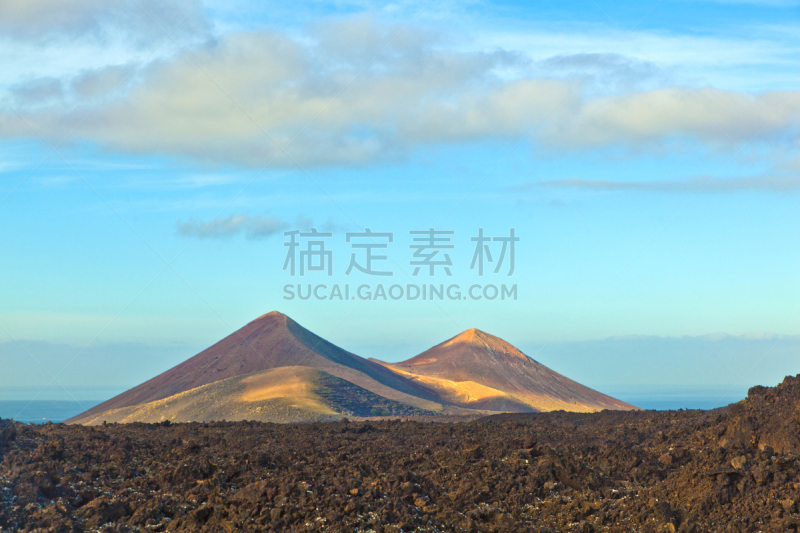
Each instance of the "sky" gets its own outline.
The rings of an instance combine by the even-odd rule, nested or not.
[[[754,384],[772,385],[796,372],[800,337],[800,150],[800,2],[788,0],[604,2],[292,2],[32,0],[0,3],[0,344],[3,396],[75,397],[87,389],[124,390],[196,353],[266,312],[277,309],[333,343],[364,356],[400,361],[473,326],[501,337],[560,372],[606,392],[707,390],[740,397]],[[308,237],[294,250],[283,232],[325,232],[332,272],[283,270],[289,252],[307,249]],[[509,248],[497,273],[503,240],[491,240],[483,276],[471,267],[480,228],[490,238],[507,238],[515,230],[513,273]],[[349,285],[403,289],[403,298],[331,299],[332,287]],[[407,299],[410,285],[458,285],[458,299]],[[442,230],[452,248],[417,250],[411,232]],[[347,268],[353,258],[363,267],[367,249],[354,243],[387,245],[370,249],[381,277]],[[472,298],[484,285],[516,287],[516,298]],[[297,285],[318,287],[325,300],[296,298]],[[350,237],[369,229],[386,237]]]

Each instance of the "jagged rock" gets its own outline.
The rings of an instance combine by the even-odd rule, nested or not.
[[[796,531],[800,483],[800,454],[791,441],[796,407],[800,402],[800,381],[792,377],[777,387],[753,389],[747,399],[725,412],[631,412],[506,414],[460,423],[431,423],[432,418],[406,421],[357,421],[291,425],[233,422],[175,424],[113,424],[95,427],[56,425],[32,426],[0,421],[6,451],[0,463],[0,527],[4,531],[290,531],[294,530],[365,531],[461,530],[472,531],[633,531],[695,533],[710,531]],[[729,447],[717,447],[719,436],[730,436]]]

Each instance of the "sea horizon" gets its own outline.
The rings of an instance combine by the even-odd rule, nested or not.
[[[646,410],[710,410],[737,402],[746,396],[746,391],[742,393],[735,389],[707,388],[683,388],[670,391],[657,391],[650,394],[643,394],[632,389],[621,389],[615,394],[609,393],[613,397]],[[30,424],[58,423],[68,419],[103,402],[124,391],[124,389],[117,389],[116,393],[106,397],[98,397],[94,395],[90,398],[76,396],[76,399],[31,399],[29,393],[17,398],[9,397],[6,390],[0,400],[0,419],[12,419],[18,422]],[[80,389],[84,393],[95,389]]]

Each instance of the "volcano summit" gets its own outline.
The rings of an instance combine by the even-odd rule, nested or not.
[[[167,371],[67,421],[72,423],[133,422],[237,420],[288,422],[327,420],[358,416],[487,414],[495,412],[528,412],[558,410],[587,411],[607,409],[628,410],[634,407],[576,383],[533,360],[505,341],[473,328],[404,362],[392,364],[372,359],[365,359],[338,347],[302,327],[284,314],[274,311],[262,316],[205,350]]]
[[[495,336],[473,328],[466,331],[404,362],[393,364],[384,364],[399,374],[438,392],[449,404],[476,409],[495,411],[527,412],[561,410],[582,412],[607,409],[618,410],[631,410],[635,407],[584,386],[557,373],[529,357],[509,343]]]

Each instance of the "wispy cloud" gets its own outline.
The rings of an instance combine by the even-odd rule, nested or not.
[[[592,85],[594,91],[603,93],[633,90],[647,84],[651,84],[655,81],[663,83],[669,80],[660,67],[649,61],[614,53],[575,53],[573,54],[558,54],[534,63],[534,67],[543,75],[548,76],[567,77],[571,76],[583,79],[586,85]]]
[[[228,239],[243,234],[249,239],[263,239],[282,231],[288,227],[288,223],[275,217],[253,217],[243,214],[234,214],[227,217],[217,217],[206,222],[196,219],[191,219],[185,222],[177,222],[176,227],[178,235],[189,237],[196,237],[202,239]]]
[[[687,2],[702,3],[713,3],[739,5],[748,5],[765,6],[779,8],[791,8],[800,6],[800,1],[796,0],[682,0]]]
[[[293,225],[286,221],[275,217],[255,217],[245,214],[234,214],[227,217],[217,217],[208,221],[193,218],[183,222],[179,220],[176,224],[177,235],[188,237],[195,237],[203,239],[216,239],[225,240],[244,234],[246,238],[254,240],[266,238],[293,227],[303,230],[309,230],[313,227],[317,227],[324,231],[338,232],[353,231],[358,228],[351,224],[342,224],[331,218],[321,224],[315,224],[313,220],[302,215],[297,216]]]
[[[708,176],[699,176],[684,180],[622,181],[572,178],[548,180],[526,183],[509,189],[515,191],[520,191],[551,188],[556,189],[570,189],[592,191],[628,191],[662,193],[685,193],[689,192],[722,193],[745,191],[780,192],[795,192],[800,191],[800,177],[794,176],[773,176],[766,175],[754,177],[720,178]]]
[[[188,0],[138,0],[134,2],[110,2],[102,0],[27,0],[0,2],[0,31],[6,37],[35,41],[41,41],[64,38],[83,38],[90,37],[104,40],[112,35],[122,33],[137,40],[146,40],[162,36],[162,27],[169,31],[176,30],[176,35],[187,35],[208,34],[212,26],[204,17],[202,10],[194,9],[198,3]]]
[[[23,167],[22,163],[11,161],[0,161],[0,173],[11,172]]]
[[[24,106],[35,106],[46,105],[63,99],[64,95],[64,90],[60,79],[49,77],[41,77],[11,87],[11,94],[15,103]]]

